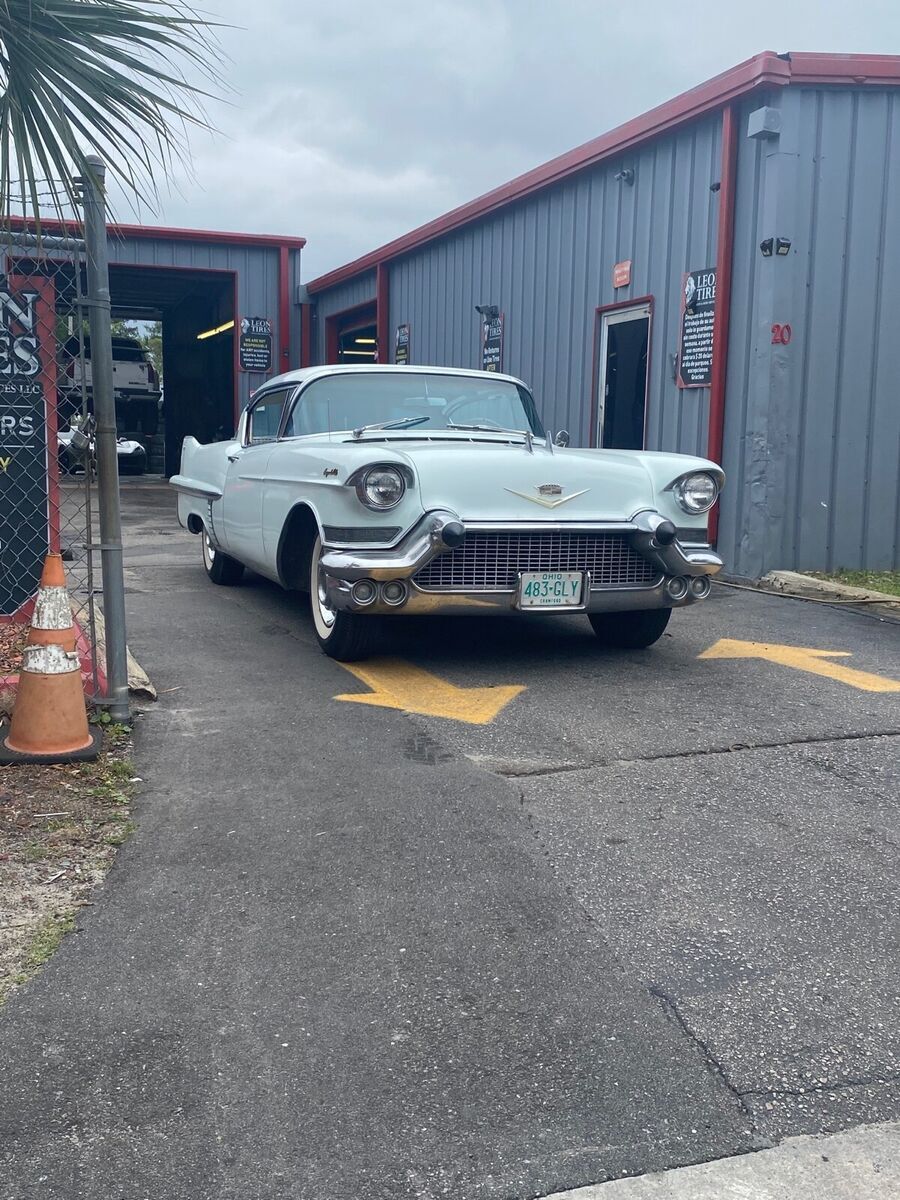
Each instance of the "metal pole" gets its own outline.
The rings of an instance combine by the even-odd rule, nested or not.
[[[126,627],[123,566],[111,330],[111,320],[105,202],[105,165],[97,156],[87,156],[91,170],[83,179],[83,193],[88,312],[91,343],[91,368],[98,481],[102,579],[106,642],[106,661],[110,715],[117,720],[129,720]]]

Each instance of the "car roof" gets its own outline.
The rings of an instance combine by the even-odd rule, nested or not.
[[[510,375],[455,367],[385,364],[330,364],[293,370],[271,378],[262,385],[255,394],[283,385],[305,383],[317,378],[346,374],[350,375],[381,374],[387,373],[402,374],[409,373],[464,377],[489,380],[500,380],[527,387],[523,380]]]

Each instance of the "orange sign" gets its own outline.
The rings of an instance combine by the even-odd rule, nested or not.
[[[630,285],[631,277],[632,260],[625,260],[614,265],[613,272],[613,287],[616,289]]]

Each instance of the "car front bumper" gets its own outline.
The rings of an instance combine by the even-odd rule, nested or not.
[[[414,577],[438,556],[452,552],[463,544],[466,535],[475,532],[518,534],[582,534],[620,537],[654,569],[650,578],[639,585],[594,584],[588,571],[581,603],[575,607],[527,609],[535,613],[595,613],[687,606],[706,598],[710,589],[709,577],[721,570],[722,560],[708,544],[680,542],[674,535],[674,526],[659,514],[646,509],[627,522],[501,524],[486,522],[461,522],[453,513],[441,511],[428,514],[394,547],[388,550],[364,548],[326,547],[322,562],[329,605],[338,611],[418,615],[474,615],[507,614],[519,609],[518,588],[435,588],[419,585]],[[389,603],[384,596],[384,585],[400,581],[404,595],[401,602]],[[353,586],[365,580],[373,584],[374,598],[361,603]],[[536,564],[533,569],[542,570],[546,567]]]

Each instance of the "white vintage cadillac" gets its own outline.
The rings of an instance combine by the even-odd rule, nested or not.
[[[599,639],[608,646],[645,648],[662,636],[672,609],[704,600],[722,563],[708,543],[707,516],[724,481],[720,467],[703,459],[670,453],[567,449],[568,435],[546,433],[527,385],[510,376],[458,369],[367,365],[318,367],[290,372],[266,382],[242,414],[234,440],[202,445],[190,436],[184,440],[180,473],[172,478],[181,525],[201,536],[203,564],[212,582],[236,585],[246,567],[291,589],[308,592],[316,635],[325,653],[344,662],[365,657],[377,643],[378,618],[393,614],[586,614]]]

